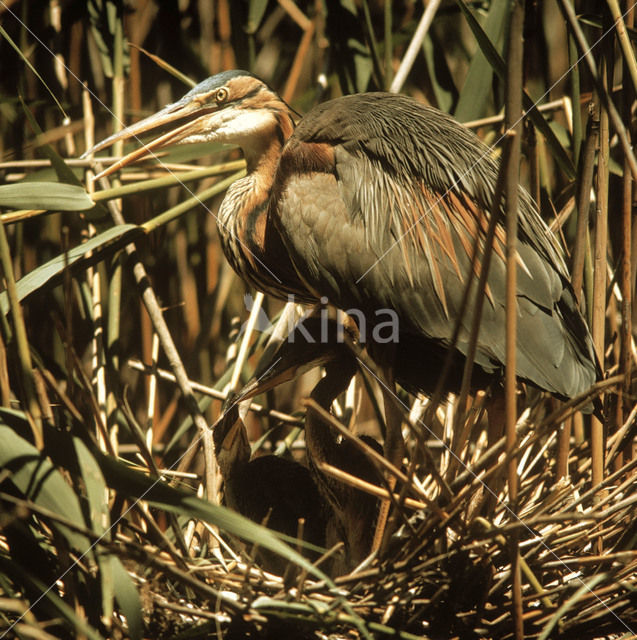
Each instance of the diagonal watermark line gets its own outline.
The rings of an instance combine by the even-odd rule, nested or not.
[[[15,620],[11,624],[0,636],[0,640],[6,637],[9,632],[51,591],[55,588],[57,581],[61,580],[75,568],[103,540],[107,537],[142,500],[158,485],[163,484],[161,477],[155,480],[139,497],[132,501],[129,507],[124,511],[120,515],[102,534],[95,538],[86,550],[80,555],[40,594],[38,598],[31,602],[30,606]],[[179,457],[166,470],[171,471],[177,467],[183,458],[186,457],[193,448],[199,445],[204,435],[200,433]],[[277,358],[259,378],[259,380],[265,376],[277,365],[281,358]],[[232,401],[230,405],[219,418],[218,421],[237,405],[238,399]]]
[[[147,152],[169,175],[175,179],[178,184],[182,186],[191,197],[195,198],[208,214],[214,217],[217,224],[221,227],[240,244],[245,251],[253,257],[256,262],[276,280],[278,284],[283,284],[281,279],[257,256],[250,249],[237,235],[233,233],[230,227],[222,222],[216,214],[183,182],[179,178],[171,169],[164,164],[154,152],[151,150]],[[94,100],[124,128],[126,128],[125,124],[117,118],[113,111],[93,92],[90,89],[65,63],[64,67],[71,77],[91,95]],[[9,14],[54,58],[56,57],[54,52],[17,16],[3,0],[0,0],[0,3]],[[141,145],[143,146],[141,139],[137,136],[133,134],[132,138]],[[98,157],[95,161],[99,161]]]
[[[495,150],[509,132],[505,131],[492,145],[486,147],[485,151],[470,167],[460,174],[444,192],[431,204],[426,207],[426,211],[420,216],[401,234],[394,241],[355,282],[357,285],[408,235],[430,214],[432,210],[440,204],[472,171],[476,167]],[[525,119],[530,111],[537,108],[541,101],[545,99],[556,86],[569,75],[576,66],[616,28],[614,23],[587,50],[533,103],[511,127],[513,128]],[[622,19],[637,5],[635,1],[622,15]]]
[[[476,481],[503,506],[512,518],[523,526],[533,538],[538,538],[538,533],[528,526],[523,519],[519,516],[491,489],[487,483],[483,480],[456,454],[452,450],[420,417],[417,423],[446,449],[449,453],[468,473]],[[579,572],[573,569],[553,551],[540,535],[539,542],[548,553],[567,570],[574,575],[574,579],[578,580],[592,595],[630,634],[637,634],[637,628],[633,629],[611,609],[602,600],[584,581],[578,574]],[[390,395],[399,406],[409,413],[410,408],[360,357],[356,356],[357,363],[376,380],[386,393]]]

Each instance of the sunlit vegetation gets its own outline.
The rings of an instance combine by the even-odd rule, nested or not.
[[[430,25],[422,31],[423,3],[406,0],[262,0],[198,2],[191,0],[0,0],[0,307],[0,638],[403,637],[522,638],[608,638],[635,633],[637,573],[634,341],[632,300],[637,269],[633,182],[637,175],[633,143],[637,76],[633,0],[526,2],[523,33],[524,59],[515,83],[509,77],[512,1],[429,0]],[[504,439],[488,449],[485,392],[465,398],[415,398],[400,389],[408,453],[394,496],[393,535],[380,555],[357,570],[348,565],[341,543],[330,549],[310,549],[249,519],[222,505],[210,426],[220,418],[223,400],[269,363],[267,322],[245,330],[251,311],[276,323],[285,305],[251,290],[235,275],[220,251],[214,216],[226,189],[245,169],[238,150],[193,144],[127,167],[107,179],[93,177],[139,143],[117,145],[93,160],[79,157],[98,140],[171,102],[209,74],[242,67],[262,77],[300,114],[330,97],[371,90],[399,91],[456,116],[502,156],[506,93],[524,87],[520,177],[565,249],[573,284],[590,327],[605,377],[588,395],[567,404],[520,390],[516,447],[517,503],[511,502]],[[242,422],[255,457],[270,453],[306,465],[303,429],[309,396],[321,373],[318,368],[258,396]],[[371,364],[332,413],[349,431],[379,438],[384,428],[383,399]],[[604,420],[578,411],[594,397],[604,402]]]

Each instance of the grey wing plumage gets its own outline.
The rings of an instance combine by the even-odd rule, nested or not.
[[[475,135],[448,116],[404,97],[387,94],[365,94],[343,98],[320,106],[303,119],[286,148],[288,176],[279,191],[278,222],[299,274],[315,289],[342,308],[360,308],[371,320],[380,308],[396,310],[403,330],[449,345],[464,289],[471,274],[470,254],[476,235],[484,242],[498,170],[489,150]],[[600,376],[588,330],[575,304],[561,250],[526,192],[521,189],[519,218],[518,323],[518,376],[560,396],[571,397],[587,389]],[[487,373],[499,369],[504,361],[505,294],[504,229],[498,224],[480,328],[476,361]],[[466,354],[472,311],[462,321],[457,350]]]

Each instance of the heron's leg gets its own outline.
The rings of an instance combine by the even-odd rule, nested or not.
[[[384,454],[391,464],[398,468],[401,466],[405,451],[405,446],[402,434],[402,412],[397,402],[397,398],[396,389],[393,377],[393,370],[385,371],[385,377],[388,390],[385,395],[384,410],[386,425],[386,430],[384,448]]]
[[[386,428],[384,447],[384,456],[396,469],[401,467],[405,449],[402,433],[402,413],[396,399],[396,390],[392,367],[383,367],[384,409]],[[382,546],[392,500],[386,499],[381,502],[374,536],[372,544],[372,552],[378,551]],[[389,490],[393,493],[396,483],[396,476],[390,475],[387,481]]]
[[[488,446],[490,447],[496,444],[504,435],[506,419],[505,406],[505,397],[503,388],[499,387],[494,388],[492,397],[487,403],[487,426]],[[506,469],[505,465],[500,465],[489,485],[489,491],[487,491],[487,500],[484,510],[486,515],[492,514],[496,506],[505,483]]]
[[[481,515],[489,518],[493,513],[505,482],[505,465],[500,465],[497,469],[478,490],[471,500],[467,512],[467,520],[471,521],[474,517]],[[486,400],[487,424],[487,436],[488,448],[493,446],[504,436],[505,420],[505,398],[503,388],[495,386],[492,390],[491,396]]]

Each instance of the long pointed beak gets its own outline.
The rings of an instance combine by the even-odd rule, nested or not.
[[[345,322],[344,335],[339,334],[341,328],[331,319],[326,322],[315,315],[310,315],[296,325],[286,338],[282,340],[271,356],[260,362],[251,380],[237,394],[227,398],[222,414],[212,428],[217,453],[230,451],[243,444],[237,438],[246,437],[243,419],[248,407],[246,401],[281,384],[292,380],[304,373],[319,366],[325,366],[334,361],[342,361],[345,366],[355,358],[352,349],[353,342],[358,336],[358,329],[350,319]]]
[[[306,372],[320,366],[325,366],[337,360],[350,361],[355,357],[350,346],[357,337],[357,328],[349,320],[346,327],[340,326],[332,319],[325,321],[319,317],[311,315],[297,324],[290,333],[278,346],[271,355],[259,363],[252,378],[231,401],[241,402],[267,391],[285,382],[291,381]]]
[[[288,362],[277,356],[277,360],[271,366],[261,377],[254,377],[239,391],[238,395],[234,397],[233,402],[241,403],[256,396],[267,392],[284,383],[292,380],[303,373],[322,363],[316,362],[317,363],[310,362],[301,364],[297,361],[293,362]]]
[[[188,137],[203,131],[203,117],[217,111],[217,107],[209,104],[202,105],[200,101],[194,98],[185,95],[182,99],[165,107],[158,112],[108,137],[83,154],[82,158],[89,156],[121,140],[127,140],[133,138],[143,146],[128,154],[96,176],[95,180],[108,175],[135,161],[150,155],[154,155],[154,151],[176,144]],[[140,136],[155,132],[165,127],[176,124],[177,125],[148,143],[144,144],[139,140]]]

